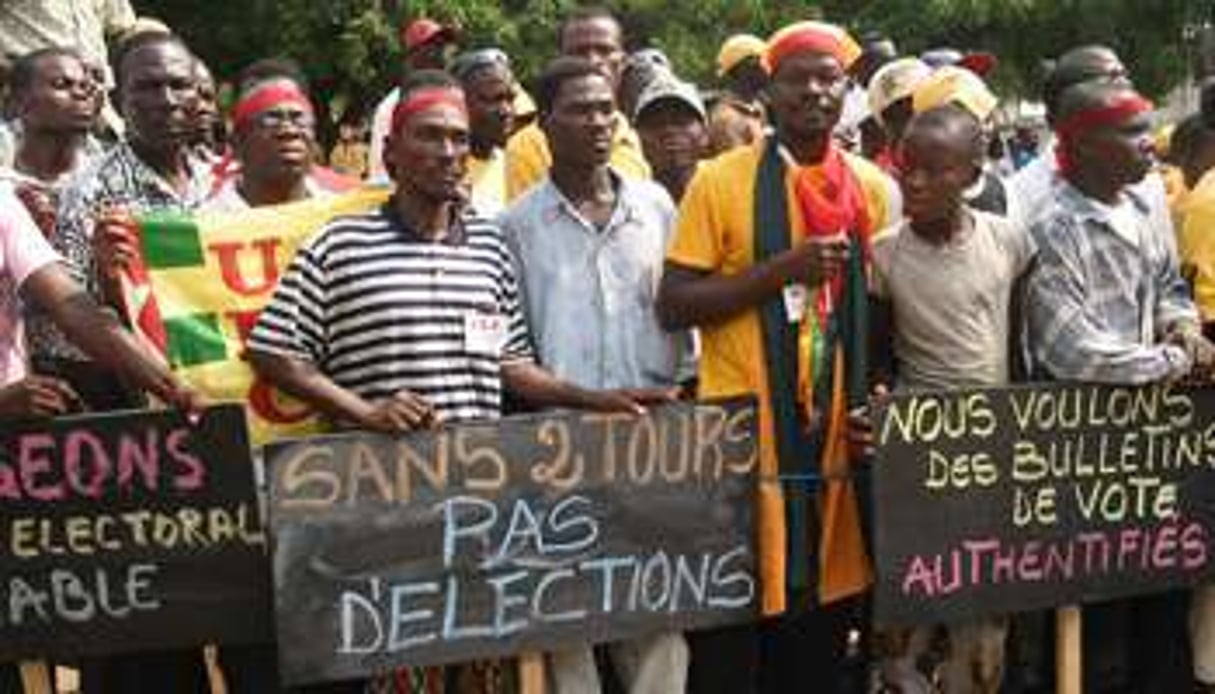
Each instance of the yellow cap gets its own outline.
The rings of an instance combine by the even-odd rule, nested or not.
[[[737,34],[728,38],[722,45],[717,58],[718,70],[718,77],[723,76],[740,63],[749,58],[761,58],[766,48],[766,42],[759,37],[749,34]]]
[[[918,113],[953,103],[965,108],[980,120],[986,120],[996,108],[998,100],[979,76],[964,67],[946,66],[938,69],[918,86],[913,95],[913,111]]]
[[[933,71],[924,61],[914,57],[904,57],[885,64],[874,73],[870,81],[867,95],[871,115],[880,122],[882,113],[895,102],[912,96],[916,89]]]

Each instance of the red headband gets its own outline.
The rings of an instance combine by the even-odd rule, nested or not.
[[[232,112],[233,125],[237,128],[242,128],[255,116],[269,109],[284,105],[295,105],[309,113],[313,112],[312,105],[306,96],[295,83],[285,80],[280,80],[257,86],[237,102]]]
[[[442,86],[435,86],[417,89],[409,94],[408,98],[400,100],[392,113],[391,128],[392,132],[397,132],[407,119],[415,114],[429,109],[437,105],[445,105],[453,107],[463,113],[467,112],[464,94],[459,88]]]
[[[1107,105],[1078,111],[1070,115],[1056,126],[1056,133],[1062,140],[1086,130],[1115,125],[1139,114],[1153,110],[1154,106],[1152,102],[1137,94],[1131,94],[1122,97]]]
[[[1054,127],[1058,140],[1055,150],[1058,169],[1065,176],[1072,172],[1074,165],[1067,148],[1070,140],[1080,133],[1086,130],[1117,125],[1130,118],[1154,109],[1154,103],[1137,94],[1131,94],[1120,98],[1107,105],[1081,110],[1072,114]]]

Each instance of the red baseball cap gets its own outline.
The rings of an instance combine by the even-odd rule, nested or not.
[[[404,49],[408,52],[437,40],[451,40],[455,38],[455,32],[451,27],[445,26],[431,19],[425,18],[419,18],[409,23],[402,32],[401,38]]]
[[[980,77],[986,77],[998,66],[999,62],[997,56],[989,52],[971,52],[964,55],[957,64],[970,70]]]

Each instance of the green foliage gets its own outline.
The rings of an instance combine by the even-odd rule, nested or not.
[[[745,31],[763,36],[791,20],[823,16],[846,24],[856,31],[880,30],[893,37],[904,51],[918,51],[941,45],[992,51],[1002,60],[995,84],[1006,94],[1033,95],[1043,60],[1085,41],[1111,44],[1130,65],[1137,82],[1147,92],[1159,95],[1185,77],[1188,48],[1181,42],[1183,26],[1205,19],[1210,9],[1190,0],[837,0],[774,2],[762,0],[618,0],[610,3],[624,19],[631,46],[652,45],[665,50],[683,74],[703,84],[712,84],[717,47],[728,34]],[[399,62],[396,30],[403,18],[425,15],[457,22],[466,29],[466,46],[499,45],[511,55],[522,78],[532,78],[555,51],[555,29],[561,16],[576,0],[134,0],[139,12],[164,18],[224,77],[261,56],[289,55],[304,65],[319,95],[339,114],[348,106],[366,110],[393,82]]]

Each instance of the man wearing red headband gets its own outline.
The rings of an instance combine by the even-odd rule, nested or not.
[[[815,690],[835,691],[840,674],[853,599],[868,587],[871,574],[859,527],[860,514],[849,463],[841,412],[867,402],[864,335],[870,236],[900,217],[896,185],[875,166],[839,150],[832,138],[847,83],[847,71],[860,49],[842,28],[805,21],[780,31],[769,40],[763,63],[771,76],[768,93],[776,134],[751,146],[735,149],[701,166],[684,197],[659,296],[658,311],[667,328],[701,328],[700,394],[705,397],[757,394],[760,402],[760,479],[757,497],[763,610],[770,619],[748,633],[689,636],[694,651],[689,686],[693,691],[803,691],[808,672],[815,678]]]
[[[423,17],[412,20],[401,28],[399,39],[402,52],[402,60],[398,80],[404,80],[413,72],[424,70],[443,70],[447,68],[449,54],[453,48],[459,44],[461,33],[459,26],[452,24],[444,24],[429,18]],[[386,182],[389,176],[383,167],[385,140],[390,132],[392,114],[400,96],[400,89],[396,86],[377,105],[373,115],[370,140],[369,168],[372,179]]]
[[[1151,105],[1126,84],[1091,82],[1064,91],[1055,123],[1061,176],[1052,194],[1052,202],[1031,229],[1040,252],[1027,286],[1027,308],[1030,348],[1039,376],[1060,380],[1134,385],[1168,381],[1189,377],[1209,378],[1215,359],[1215,348],[1202,336],[1196,308],[1179,273],[1169,217],[1156,212],[1138,184],[1151,171]],[[1187,602],[1184,590],[1085,609],[1085,685],[1114,685],[1122,692],[1189,692],[1191,684],[1186,631]],[[1121,681],[1109,682],[1103,666],[1115,669]]]
[[[354,188],[358,182],[332,173],[324,177],[318,176],[313,160],[315,141],[315,115],[310,101],[299,82],[286,77],[277,77],[247,85],[232,110],[232,148],[240,169],[221,182],[206,204],[207,209],[232,211],[326,196]]]
[[[469,150],[469,124],[463,91],[444,73],[419,71],[406,80],[394,113],[384,163],[397,185],[392,198],[377,212],[334,220],[298,252],[252,332],[249,347],[253,368],[281,389],[304,400],[340,426],[390,433],[432,428],[441,424],[495,419],[500,416],[503,390],[531,406],[637,413],[653,394],[645,391],[590,391],[560,380],[536,365],[508,247],[497,224],[472,212],[467,205],[466,167]]]
[[[83,283],[99,302],[112,303],[118,295],[118,281],[122,267],[134,257],[137,242],[131,215],[155,211],[180,212],[196,208],[210,186],[207,168],[192,157],[189,141],[197,92],[196,59],[180,39],[167,34],[144,33],[127,40],[116,57],[117,104],[128,126],[125,138],[80,173],[64,191],[52,243],[64,258],[73,278]],[[205,663],[201,649],[180,649],[83,660],[80,691],[88,693],[119,691],[133,694],[201,691],[207,685]],[[89,359],[62,333],[52,327],[44,314],[35,314],[30,322],[35,371],[64,378],[92,410],[102,411],[140,407],[143,394],[126,386],[112,366]]]

